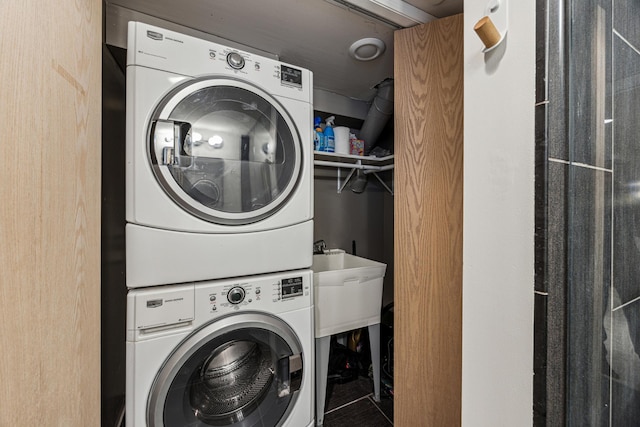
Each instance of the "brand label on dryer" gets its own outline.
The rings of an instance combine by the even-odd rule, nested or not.
[[[161,33],[149,30],[147,30],[147,37],[153,40],[157,40],[159,41],[163,40],[163,36]]]

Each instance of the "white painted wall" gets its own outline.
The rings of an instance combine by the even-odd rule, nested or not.
[[[510,1],[508,18],[509,32],[504,44],[490,54],[482,54],[482,44],[472,28],[482,16],[489,0],[464,0],[465,91],[464,100],[464,220],[462,426],[532,426],[534,259],[534,118],[535,84],[535,1]]]

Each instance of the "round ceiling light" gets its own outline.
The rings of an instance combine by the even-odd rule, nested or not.
[[[355,42],[350,46],[349,51],[350,56],[359,61],[369,61],[375,59],[384,53],[386,48],[385,44],[382,40],[375,38],[363,38]]]

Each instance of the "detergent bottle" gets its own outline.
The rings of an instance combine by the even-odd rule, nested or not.
[[[326,126],[324,132],[324,152],[335,152],[335,135],[333,129],[334,124],[335,116],[331,116],[326,119]]]
[[[321,117],[315,117],[314,124],[314,151],[324,151],[324,136],[323,131],[321,125]]]

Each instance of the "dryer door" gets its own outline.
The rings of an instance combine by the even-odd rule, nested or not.
[[[304,357],[301,346],[295,334],[287,324],[273,316],[257,313],[246,313],[225,317],[207,325],[186,338],[167,360],[156,377],[149,396],[147,418],[148,426],[248,426],[261,425],[278,426],[284,422],[296,402],[304,368]]]
[[[195,216],[208,221],[225,225],[248,224],[270,216],[283,206],[296,190],[303,168],[301,139],[294,123],[284,108],[276,99],[257,87],[239,80],[209,77],[189,81],[179,86],[168,94],[155,110],[149,127],[148,154],[155,176],[166,193],[181,207]]]

